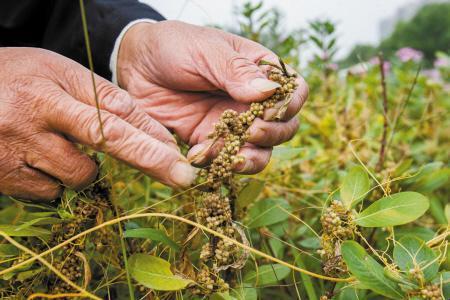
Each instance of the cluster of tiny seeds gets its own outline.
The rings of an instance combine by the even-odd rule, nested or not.
[[[432,300],[439,300],[443,299],[442,294],[441,288],[439,285],[435,284],[429,284],[423,288],[418,291],[414,292],[413,294],[423,299]]]
[[[231,242],[220,240],[212,236],[207,244],[203,244],[200,256],[200,262],[203,267],[197,277],[197,281],[203,288],[197,288],[194,292],[205,294],[215,291],[227,290],[228,286],[218,274],[221,268],[232,264],[235,257],[239,256],[239,248]],[[209,228],[230,237],[236,238],[236,231],[232,224],[232,215],[229,198],[224,197],[217,193],[211,193],[203,192],[201,198],[201,206],[197,211],[197,220]],[[208,263],[212,265],[211,269],[207,267]]]
[[[70,255],[69,257],[64,259],[64,261],[59,261],[53,265],[65,276],[70,280],[75,282],[79,279],[83,277],[83,263],[80,258],[74,255]],[[58,284],[53,287],[52,291],[56,293],[64,293],[74,290],[71,286],[64,282],[58,282]]]
[[[243,158],[238,156],[237,154],[248,138],[247,130],[253,123],[256,118],[262,117],[266,108],[272,108],[278,102],[287,99],[293,92],[297,86],[296,79],[296,74],[291,75],[285,74],[275,68],[269,72],[269,79],[280,84],[282,86],[276,89],[275,93],[263,102],[255,102],[250,105],[250,109],[239,114],[233,110],[227,110],[223,112],[218,123],[215,124],[214,131],[209,137],[215,140],[219,139],[223,139],[224,145],[217,156],[212,162],[210,166],[203,170],[201,174],[205,177],[208,182],[213,188],[217,188],[228,181],[233,175],[232,170],[235,165],[243,162]]]
[[[420,266],[416,265],[415,267],[410,269],[409,272],[410,276],[414,279],[420,282],[422,282],[424,280],[422,268],[421,270]]]
[[[346,267],[344,261],[343,261],[339,252],[341,241],[352,239],[356,231],[356,225],[354,221],[354,216],[352,212],[347,210],[340,201],[333,200],[330,206],[326,208],[321,217],[321,222],[323,230],[321,238],[321,248],[318,252],[323,260],[324,266],[323,268],[325,273],[331,275],[337,275],[346,272]]]
[[[333,200],[330,206],[326,208],[325,212],[321,215],[321,222],[323,230],[323,233],[331,235],[338,239],[345,240],[353,237],[355,230],[354,216],[352,212],[347,210],[340,201]]]
[[[74,218],[71,222],[52,225],[52,238],[49,245],[56,245],[80,232],[85,230],[93,225],[100,209],[108,207],[109,187],[105,180],[101,180],[83,192],[85,195],[89,194],[89,199],[96,199],[95,204],[88,203],[78,200],[73,208],[73,212]],[[80,238],[67,245],[63,246],[60,255],[54,256],[54,264],[57,269],[69,279],[75,282],[83,277],[83,262],[75,253],[85,251],[85,239]],[[55,280],[50,288],[53,292],[62,293],[73,291],[73,288],[64,282]],[[99,231],[95,234],[103,236],[95,238],[97,242],[96,247],[97,251],[101,243],[102,238],[108,238],[108,235]]]
[[[191,291],[195,295],[206,295],[210,294],[214,292],[224,292],[229,289],[229,285],[217,274],[213,274],[210,270],[207,265],[203,265],[200,270],[197,274],[197,282],[200,284],[196,288]]]
[[[239,150],[245,143],[248,138],[248,129],[253,123],[255,119],[264,115],[264,109],[273,108],[276,103],[289,98],[297,86],[296,79],[296,74],[288,75],[280,59],[283,69],[275,66],[269,71],[268,78],[280,84],[273,95],[264,101],[252,103],[249,110],[239,113],[233,110],[227,110],[222,113],[219,122],[215,124],[214,131],[209,137],[215,141],[222,139],[223,146],[217,156],[210,165],[201,171],[200,177],[204,179],[209,192],[201,192],[201,204],[196,213],[198,222],[228,237],[236,239],[241,236],[233,225],[230,197],[234,199],[236,195],[223,196],[221,190],[224,186],[232,194],[233,170],[235,166],[244,162],[243,158],[238,155]],[[210,236],[209,242],[203,246],[200,255],[200,262],[201,268],[197,275],[196,281],[199,285],[194,289],[193,293],[207,295],[217,291],[228,291],[228,285],[220,276],[219,272],[230,267],[239,268],[233,264],[239,256],[240,249],[232,243]]]

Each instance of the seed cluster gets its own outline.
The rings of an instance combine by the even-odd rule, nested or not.
[[[232,199],[236,199],[235,190],[233,186],[233,169],[244,162],[244,158],[237,154],[248,138],[248,130],[256,118],[263,117],[265,109],[274,107],[277,102],[286,101],[283,105],[287,106],[297,85],[296,81],[296,74],[288,74],[282,61],[280,60],[281,67],[271,64],[273,68],[269,71],[268,78],[280,84],[273,95],[264,101],[252,103],[247,111],[239,113],[233,110],[224,111],[209,137],[215,141],[222,140],[223,146],[217,156],[210,165],[201,171],[200,177],[205,183],[207,191],[201,192],[199,206],[196,213],[197,221],[211,229],[233,239],[239,239],[246,243],[246,238],[233,221]],[[219,273],[229,268],[240,269],[245,261],[246,254],[231,242],[220,239],[211,235],[208,242],[202,246],[200,257],[200,269],[195,279],[199,285],[193,290],[194,294],[208,295],[214,292],[228,290],[229,286],[221,277]],[[228,191],[227,197],[222,193],[223,189]],[[274,119],[278,119],[281,117],[278,113]]]
[[[354,216],[352,212],[347,210],[341,202],[337,200],[333,200],[330,206],[326,208],[321,217],[321,222],[323,230],[321,238],[321,245],[322,249],[318,250],[318,252],[322,258],[324,266],[323,267],[325,273],[331,275],[338,275],[346,272],[346,266],[340,254],[340,243],[345,240],[353,239],[357,229],[354,220]]]
[[[278,83],[281,85],[272,96],[262,102],[255,102],[250,105],[250,109],[240,114],[233,110],[227,110],[223,112],[218,123],[215,124],[214,130],[209,137],[215,140],[223,139],[224,145],[218,155],[206,169],[202,169],[202,174],[213,188],[218,188],[223,184],[230,180],[233,174],[232,170],[237,165],[244,162],[243,158],[237,155],[240,149],[245,143],[248,138],[247,130],[253,123],[256,118],[263,116],[265,108],[273,108],[276,103],[290,98],[297,85],[296,81],[296,74],[285,74],[281,71],[277,69],[272,69],[269,73],[269,79]]]
[[[427,285],[421,289],[412,293],[411,296],[416,296],[423,299],[430,300],[439,300],[443,299],[441,288],[438,284],[429,284]]]
[[[89,199],[94,199],[97,202],[91,203],[84,202],[79,198],[72,209],[74,218],[71,222],[56,224],[52,226],[52,238],[49,244],[56,245],[72,237],[76,234],[93,226],[99,213],[103,209],[108,208],[109,186],[106,181],[100,180],[82,193],[89,195]],[[83,253],[86,249],[85,238],[80,238],[70,244],[63,246],[59,254],[54,257],[54,266],[64,275],[72,281],[76,282],[84,277],[84,268],[82,259],[77,254]],[[55,278],[48,289],[56,293],[64,293],[73,291],[73,288],[67,284]],[[112,235],[97,231],[95,240],[96,242],[96,250],[99,250],[99,244],[103,245],[102,240],[110,239]]]

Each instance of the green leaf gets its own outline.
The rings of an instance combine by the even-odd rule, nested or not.
[[[444,272],[440,272],[438,276],[433,281],[433,283],[440,285],[442,285],[442,290],[444,298],[445,299],[450,299],[450,271],[442,271]]]
[[[418,238],[424,241],[428,241],[432,239],[436,234],[434,231],[429,228],[423,227],[412,227],[408,228],[402,227],[400,227],[395,230],[395,238],[400,239],[408,235],[413,235]]]
[[[124,233],[124,237],[127,238],[144,238],[149,239],[153,241],[160,242],[168,246],[172,249],[176,251],[180,251],[180,246],[167,236],[165,232],[161,230],[152,228],[138,228],[136,229],[130,229],[125,231]]]
[[[274,159],[281,160],[291,160],[295,158],[301,153],[305,151],[305,148],[301,147],[295,147],[277,146],[279,147],[274,147],[272,154],[272,158]]]
[[[415,182],[411,189],[419,192],[426,193],[430,193],[440,188],[445,185],[449,182],[450,175],[450,169],[447,168],[443,169],[434,171],[429,174],[425,175]]]
[[[289,268],[280,264],[271,264],[267,265],[263,265],[258,268],[258,270],[248,272],[244,277],[244,282],[247,283],[258,284],[256,285],[261,286],[275,284],[289,275],[291,271]]]
[[[445,209],[445,214],[447,221],[448,224],[450,224],[450,204],[446,204]]]
[[[5,258],[17,256],[19,254],[19,250],[13,245],[9,244],[0,244],[0,258]]]
[[[238,300],[257,300],[257,290],[250,284],[243,284],[237,287],[236,287],[231,290],[231,295],[235,297]]]
[[[30,236],[43,237],[43,238],[51,236],[51,232],[48,230],[38,227],[30,226],[26,228],[20,229],[20,226],[10,225],[0,225],[0,230],[10,236],[21,237],[28,237]]]
[[[355,221],[359,225],[365,227],[384,227],[400,225],[412,222],[424,214],[429,207],[429,200],[421,194],[414,192],[401,192],[379,199],[358,215]]]
[[[434,278],[438,272],[439,266],[436,254],[425,243],[425,242],[413,236],[405,236],[396,243],[394,247],[393,256],[395,262],[402,271],[409,273],[409,270],[413,269],[415,266],[419,266],[423,272],[424,278],[428,281]]]
[[[277,198],[278,199],[272,199],[270,198],[261,200],[255,203],[249,210],[247,225],[250,228],[254,228],[266,226],[287,220],[289,215],[281,208],[283,208],[290,211],[290,207],[286,200]]]
[[[445,210],[443,205],[438,197],[432,194],[428,196],[429,198],[430,206],[429,211],[431,215],[432,215],[436,222],[436,223],[444,225],[447,224],[447,219],[445,214]]]
[[[258,197],[262,191],[264,187],[264,181],[251,178],[249,178],[246,185],[242,188],[238,195],[236,202],[239,207],[242,208],[247,206],[255,201]]]
[[[57,224],[62,222],[62,220],[57,218],[51,217],[40,217],[38,218],[32,219],[17,226],[16,231],[19,231],[28,228],[33,225],[40,225]]]
[[[322,42],[318,37],[311,35],[309,38],[315,43],[318,48],[322,48],[323,47],[323,43]]]
[[[383,268],[376,260],[369,256],[362,246],[353,241],[344,241],[341,247],[341,253],[351,273],[366,287],[382,295],[392,299],[403,299],[404,295],[397,284],[386,277]]]
[[[347,209],[349,209],[356,204],[362,200],[370,188],[370,183],[369,178],[366,172],[363,167],[359,166],[354,166],[343,179],[343,183],[340,190],[341,199]]]
[[[300,241],[299,244],[301,246],[305,248],[312,249],[319,249],[320,247],[320,242],[319,238],[315,237],[308,237],[310,238],[305,238],[305,239]]]
[[[216,293],[212,294],[209,298],[209,300],[235,300],[236,298],[232,296],[227,292],[222,292],[224,293]]]
[[[22,282],[32,277],[33,277],[38,274],[44,270],[45,269],[41,267],[41,268],[34,269],[18,273],[16,279],[21,282]]]
[[[170,263],[158,257],[138,253],[129,257],[128,263],[131,276],[140,284],[155,290],[170,291],[179,290],[184,288],[194,281],[182,278],[173,274],[170,269]]]
[[[367,291],[363,290],[354,288],[350,285],[350,286],[343,288],[337,297],[337,300],[357,300],[366,299],[365,296],[365,292]]]

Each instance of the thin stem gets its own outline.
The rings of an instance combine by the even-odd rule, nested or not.
[[[317,278],[330,281],[343,282],[352,282],[356,279],[354,277],[340,278],[331,277],[315,273],[305,269],[303,269],[253,248],[227,236],[200,224],[182,217],[165,213],[144,213],[140,214],[134,214],[113,219],[86,230],[43,252],[11,267],[0,271],[0,276],[15,270],[44,256],[90,233],[107,226],[115,224],[122,221],[139,218],[150,217],[159,217],[172,219],[191,225],[231,243],[232,243],[256,255],[260,256],[273,262],[278,263],[298,272]]]
[[[393,139],[397,125],[398,125],[398,121],[402,115],[406,107],[409,102],[412,95],[412,93],[417,83],[417,80],[421,70],[422,66],[423,65],[419,65],[414,78],[413,83],[412,83],[407,95],[406,99],[400,108],[399,111],[394,118],[390,136],[387,145],[387,147],[389,147]]]
[[[79,0],[83,30],[84,35],[87,54],[90,72],[91,74],[91,78],[93,86],[94,97],[97,111],[97,114],[99,121],[100,128],[102,140],[102,144],[105,140],[105,138],[103,128],[103,123],[101,118],[100,107],[97,93],[95,79],[93,62],[89,36],[85,9],[83,0]]]
[[[129,270],[127,253],[127,249],[125,243],[123,234],[122,223],[118,221],[117,225],[119,234],[121,250],[123,258],[123,260],[129,293],[129,296],[131,300],[135,300],[134,292],[134,288],[131,280],[131,276]],[[111,203],[113,207],[116,218],[120,216],[119,210],[115,200],[116,200],[115,193],[114,189],[111,189]],[[112,185],[113,181],[112,176],[112,172],[109,173],[109,177],[111,185]],[[115,166],[114,161],[110,158],[112,170]]]
[[[378,57],[379,57],[379,63],[381,78],[382,95],[383,101],[383,118],[384,116],[383,130],[379,155],[379,159],[376,168],[377,171],[380,171],[383,167],[385,159],[386,151],[386,144],[388,125],[388,100],[386,82],[385,78],[384,65],[384,58],[381,52]]]
[[[31,255],[32,256],[31,261],[38,260],[64,281],[66,283],[83,294],[84,296],[88,296],[92,299],[100,300],[102,299],[90,293],[86,290],[73,282],[64,275],[51,264],[44,259],[41,255],[34,252],[16,241],[4,232],[0,230],[0,235],[10,243],[19,249]]]

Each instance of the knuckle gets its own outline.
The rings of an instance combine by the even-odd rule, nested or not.
[[[102,145],[104,141],[103,136],[101,130],[100,121],[99,121],[97,116],[96,115],[92,115],[85,119],[84,125],[87,129],[88,142],[90,143],[93,148],[98,150]],[[104,123],[105,119],[106,118],[102,118],[102,122]]]
[[[128,119],[133,113],[136,110],[137,106],[136,102],[128,95],[128,93],[108,83],[102,83],[99,95],[100,95],[102,108],[103,109],[112,113],[118,116],[123,119]]]
[[[114,152],[115,150],[119,148],[126,138],[125,134],[126,129],[126,124],[122,123],[120,118],[113,114],[107,113],[102,114],[103,132],[105,140],[105,146],[107,147],[106,151],[110,152]],[[100,135],[99,137],[102,142],[102,138],[101,134],[100,129],[98,131]],[[100,145],[98,142],[97,144],[99,147]]]
[[[227,79],[230,80],[241,77],[242,76],[250,74],[259,74],[260,70],[257,68],[255,64],[246,58],[238,55],[233,55],[227,60],[226,69]]]
[[[76,190],[82,190],[88,186],[94,181],[97,176],[98,172],[98,168],[94,161],[89,158],[84,156],[80,160],[72,174],[73,174],[71,179],[69,183],[67,183],[70,187]]]

